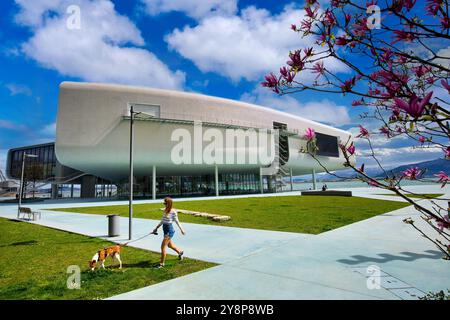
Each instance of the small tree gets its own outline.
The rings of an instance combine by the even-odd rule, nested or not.
[[[332,0],[328,8],[321,8],[317,0],[306,0],[305,15],[298,25],[292,25],[291,29],[303,37],[312,37],[316,43],[311,47],[290,52],[287,65],[282,67],[278,75],[272,73],[266,76],[262,85],[281,95],[307,91],[314,91],[354,96],[353,106],[367,107],[370,112],[364,112],[360,118],[379,121],[380,125],[376,132],[371,132],[360,124],[358,138],[367,141],[372,157],[384,173],[384,180],[369,176],[364,169],[364,164],[357,168],[351,159],[357,150],[351,140],[340,146],[345,161],[344,165],[354,170],[359,178],[372,186],[392,191],[413,205],[422,214],[422,218],[438,233],[437,237],[428,235],[409,218],[404,220],[437,246],[444,254],[446,258],[450,259],[450,221],[447,209],[430,199],[433,208],[428,208],[410,197],[411,193],[403,189],[400,184],[403,179],[418,180],[423,178],[424,172],[415,166],[399,174],[391,173],[384,169],[372,146],[371,139],[376,133],[392,139],[398,136],[406,136],[414,141],[419,148],[440,148],[445,158],[450,158],[450,128],[449,124],[450,88],[448,81],[450,70],[450,25],[448,0],[429,0],[425,2],[413,0],[393,0],[378,4],[376,0],[368,2],[344,0]],[[352,74],[344,78],[342,73],[334,72],[326,66],[331,60],[338,61]],[[321,163],[315,155],[315,135],[308,129],[304,137],[308,140],[308,153]],[[450,179],[446,173],[441,171],[434,180],[444,186]]]
[[[33,187],[32,188],[33,199],[35,196],[36,181],[43,180],[44,176],[43,168],[43,164],[39,162],[35,161],[31,161],[33,162],[29,162],[26,166],[26,170],[24,172],[24,190],[26,190],[28,186],[28,183],[31,182]]]

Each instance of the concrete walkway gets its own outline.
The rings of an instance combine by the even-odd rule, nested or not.
[[[177,244],[184,249],[188,257],[219,263],[219,266],[116,296],[110,299],[413,299],[427,292],[450,288],[450,263],[441,259],[442,255],[430,242],[420,237],[412,227],[401,222],[406,217],[411,217],[419,223],[420,218],[411,206],[318,235],[314,235],[192,224],[184,223],[187,234],[184,238],[178,232],[175,239]],[[43,211],[43,217],[38,224],[91,236],[106,238],[106,216]],[[133,243],[135,247],[159,251],[161,236],[152,236]],[[149,232],[158,221],[134,219],[135,238]],[[355,195],[367,197],[403,201],[396,197],[379,196],[380,189],[359,188],[353,190]],[[367,285],[367,267],[373,265],[380,269],[380,275],[375,282],[380,284],[379,289],[369,289]],[[415,193],[439,193],[443,190],[435,186],[410,187]],[[3,205],[0,209],[0,217],[14,218],[16,214],[15,206]],[[100,203],[61,203],[56,207],[65,207],[101,205],[112,205],[111,201]],[[121,218],[121,235],[127,235],[127,218]],[[37,209],[54,208],[56,204],[42,204],[31,206]],[[128,241],[122,236],[111,240],[122,242]],[[188,200],[205,200],[196,198]]]

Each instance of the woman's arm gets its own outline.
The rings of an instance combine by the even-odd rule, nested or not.
[[[174,220],[177,225],[179,228],[182,234],[185,235],[185,231],[182,227],[178,219],[178,216],[176,210],[174,213]]]
[[[153,231],[153,233],[156,233],[159,227],[163,224],[163,220],[161,220],[158,225],[157,225]]]

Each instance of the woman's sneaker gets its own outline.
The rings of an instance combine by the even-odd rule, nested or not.
[[[159,265],[155,266],[155,269],[159,269],[164,268],[164,264],[160,264],[162,263],[158,264]]]
[[[183,251],[178,254],[178,258],[179,260],[183,260],[183,257],[184,251]]]

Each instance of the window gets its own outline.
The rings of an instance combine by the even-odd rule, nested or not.
[[[317,141],[317,146],[318,148],[317,155],[324,156],[335,157],[339,157],[339,152],[338,139],[337,137],[324,134],[320,133],[316,133]]]
[[[134,106],[133,107],[134,112],[141,112],[145,113],[145,115],[157,118],[161,117],[160,116],[160,106],[158,105],[156,105],[132,103],[133,104],[129,104],[127,112],[129,116],[129,110],[130,106]]]

